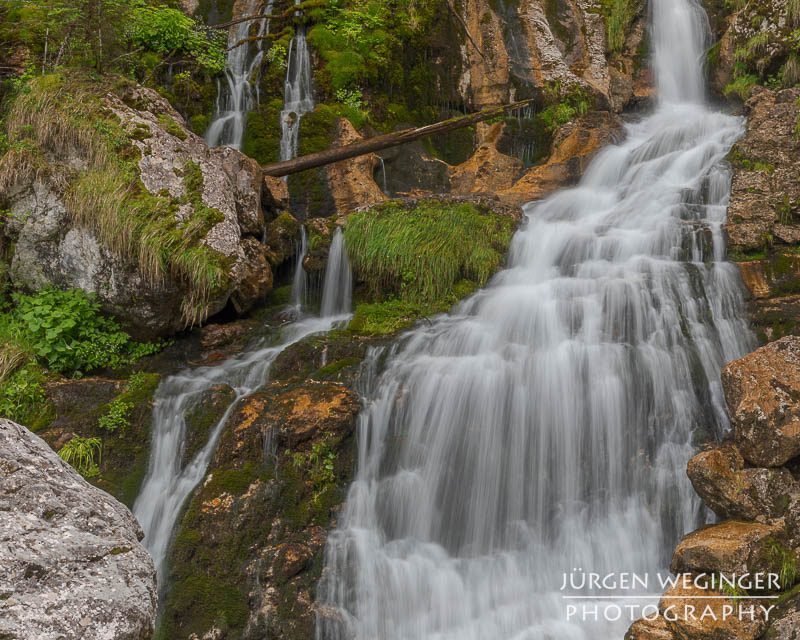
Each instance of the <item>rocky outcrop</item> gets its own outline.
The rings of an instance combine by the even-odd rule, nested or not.
[[[714,592],[714,584],[686,589],[681,584],[665,594],[660,606],[661,616],[654,620],[640,620],[633,625],[626,636],[628,640],[664,640],[718,638],[737,640],[744,638],[793,638],[798,609],[798,564],[800,560],[800,486],[796,479],[800,453],[796,440],[795,415],[800,404],[800,337],[789,336],[767,345],[725,367],[722,380],[733,428],[723,444],[697,454],[688,463],[688,475],[701,498],[723,521],[700,529],[684,537],[675,550],[671,565],[671,571],[698,576],[711,574],[765,576],[763,588],[735,594]],[[768,603],[775,606],[768,617],[758,606],[759,618],[717,615],[717,608],[758,605],[746,596],[772,596]],[[710,605],[717,616],[680,616],[683,602],[694,607]],[[698,603],[697,597],[715,594],[721,598]],[[666,607],[671,605],[678,614],[666,615]]]
[[[104,492],[88,484],[40,439],[19,425],[0,419],[0,540],[0,559],[3,569],[0,579],[0,636],[9,640],[80,638],[87,640],[147,640],[152,637],[156,611],[155,569],[152,560],[139,542],[144,534],[128,509]]]
[[[769,344],[741,359],[728,364],[723,371],[722,378],[727,402],[731,412],[734,439],[745,460],[753,465],[763,467],[779,467],[800,454],[800,338],[791,336]]]
[[[331,164],[326,168],[328,181],[337,215],[345,214],[358,207],[379,203],[387,198],[374,179],[375,170],[380,161],[374,153]],[[362,139],[348,120],[341,118],[338,122],[335,141],[332,146],[342,146],[356,142]]]
[[[796,178],[800,169],[800,145],[796,134],[800,113],[800,89],[789,89],[777,92],[757,87],[744,107],[748,118],[746,136],[734,146],[730,155],[733,172],[731,195],[726,226],[730,254],[737,263],[749,294],[749,311],[756,325],[766,338],[773,339],[794,331],[800,318],[800,261],[796,253],[800,240],[800,184]]]
[[[247,310],[271,290],[271,278],[264,249],[259,242],[264,228],[261,200],[262,180],[257,162],[230,148],[209,148],[202,139],[187,129],[181,116],[156,91],[123,83],[118,91],[110,91],[83,78],[45,77],[34,90],[51,102],[74,100],[68,107],[80,113],[85,108],[85,118],[103,117],[94,139],[80,132],[74,134],[82,143],[71,145],[49,132],[61,116],[57,108],[38,116],[24,103],[10,119],[12,139],[27,136],[32,128],[37,146],[27,153],[39,163],[37,171],[19,171],[20,152],[12,150],[0,161],[0,191],[10,216],[2,231],[13,245],[9,275],[14,286],[34,290],[46,285],[81,288],[96,295],[104,310],[120,317],[136,337],[145,338],[168,335],[221,310],[230,300],[239,312]],[[104,148],[109,144],[117,145],[122,164],[114,167]],[[79,85],[74,98],[63,95],[70,80]],[[92,114],[98,98],[102,105],[102,117]],[[118,180],[131,180],[127,187]]]
[[[497,194],[505,201],[518,205],[544,197],[558,189],[577,183],[591,160],[598,151],[617,140],[622,132],[621,124],[611,113],[602,112],[591,112],[585,116],[563,126],[557,131],[552,143],[549,157],[545,163],[528,170],[512,187]]]
[[[272,382],[262,390],[242,399],[228,418],[204,481],[199,485],[179,525],[171,556],[171,583],[158,636],[175,640],[218,637],[304,639],[313,637],[315,588],[322,571],[324,547],[353,472],[356,451],[353,433],[361,400],[351,389],[367,345],[348,336],[314,335],[288,348],[272,366]]]
[[[557,3],[544,0],[499,1],[479,0],[475,2],[455,2],[462,14],[472,41],[465,41],[461,48],[462,73],[459,83],[459,91],[465,103],[477,108],[506,103],[534,95],[548,85],[559,84],[567,87],[578,83],[590,90],[597,98],[601,106],[619,111],[636,99],[647,95],[646,76],[641,64],[642,51],[641,46],[645,30],[644,3],[630,3],[634,9],[629,21],[624,21],[621,32],[616,36],[621,42],[610,44],[605,19],[591,0],[577,0]]]

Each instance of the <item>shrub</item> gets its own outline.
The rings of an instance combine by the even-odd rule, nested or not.
[[[59,450],[58,455],[64,460],[71,465],[83,476],[88,479],[98,475],[99,473],[99,465],[101,454],[101,442],[100,438],[84,438],[79,436],[75,436],[69,441]],[[97,463],[95,460],[95,452],[97,455]]]
[[[29,364],[20,368],[6,380],[0,383],[0,416],[27,426],[35,431],[33,422],[46,410],[46,397],[43,385],[45,377],[42,371],[34,365]]]

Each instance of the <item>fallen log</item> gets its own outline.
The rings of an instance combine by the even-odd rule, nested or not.
[[[347,145],[330,149],[262,167],[263,175],[281,177],[400,145],[433,135],[452,131],[500,116],[507,112],[524,107],[535,101],[535,99],[527,100],[492,108],[418,128],[413,128],[373,137]]]

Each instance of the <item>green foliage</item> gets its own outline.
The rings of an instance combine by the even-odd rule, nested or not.
[[[780,586],[782,590],[788,589],[796,583],[800,574],[798,571],[798,562],[796,553],[790,548],[784,545],[781,541],[771,537],[764,542],[767,547],[768,559],[774,571],[778,572]]]
[[[611,54],[619,52],[623,49],[629,28],[639,9],[639,4],[638,0],[601,0],[601,12],[605,18],[607,30],[608,50]]]
[[[348,253],[358,279],[365,282],[376,300],[391,293],[406,302],[431,303],[452,295],[455,284],[464,279],[483,285],[500,266],[515,225],[511,219],[471,205],[431,200],[419,203],[411,210],[398,203],[390,202],[349,216],[344,231]]]
[[[224,69],[226,41],[222,32],[216,31],[212,36],[179,10],[162,5],[156,6],[141,5],[134,8],[129,17],[130,22],[127,33],[133,44],[160,54],[169,54],[173,52],[180,52],[193,58],[201,68],[213,74],[219,73]]]
[[[335,467],[336,453],[328,444],[317,442],[312,445],[312,449],[307,452],[297,452],[293,453],[288,448],[285,452],[286,456],[291,459],[292,465],[296,471],[307,474],[315,488],[314,502],[318,501],[324,491],[336,481]]]
[[[37,359],[53,371],[73,375],[77,375],[101,367],[117,367],[131,362],[142,356],[153,353],[161,348],[161,344],[144,344],[133,342],[114,320],[101,316],[98,302],[94,298],[81,290],[63,291],[49,287],[30,295],[15,294],[13,297],[16,305],[7,322],[14,323],[29,342]]]
[[[101,442],[100,438],[84,438],[79,436],[75,436],[70,440],[57,452],[60,457],[75,468],[81,475],[88,479],[99,475],[99,465],[101,454]],[[97,456],[97,461],[95,461],[95,453]]]
[[[112,433],[118,429],[122,430],[130,425],[129,419],[134,407],[133,403],[126,402],[118,398],[109,404],[108,411],[100,417],[98,423],[101,428]]]
[[[0,416],[25,425],[35,432],[46,417],[50,414],[50,410],[43,385],[47,379],[40,367],[32,364],[28,364],[18,369],[4,381],[0,381]]]

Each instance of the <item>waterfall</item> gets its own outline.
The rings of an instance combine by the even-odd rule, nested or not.
[[[229,146],[235,149],[241,149],[247,115],[254,108],[253,88],[250,83],[254,71],[259,67],[264,55],[262,40],[256,40],[256,53],[251,56],[249,43],[235,45],[248,37],[252,21],[245,21],[230,29],[227,47],[233,47],[228,51],[224,73],[226,84],[218,89],[214,115],[204,137],[209,146]],[[260,4],[260,0],[247,0],[243,8],[243,15],[252,15]],[[257,22],[257,35],[262,36],[269,33],[269,19],[262,19]],[[266,13],[271,15],[273,2],[270,0],[266,8]]]
[[[334,233],[330,246],[324,279],[321,313],[321,317],[335,316],[349,313],[352,305],[352,275],[350,265],[345,247],[344,236],[340,226]]]
[[[303,115],[313,110],[314,106],[311,77],[311,60],[306,37],[306,28],[303,24],[298,29],[290,44],[287,63],[287,71],[285,85],[284,107],[280,114],[281,122],[280,160],[284,161],[296,157],[298,152],[298,137],[300,121]],[[295,5],[299,4],[301,0],[295,0]]]
[[[298,320],[285,327],[278,341],[262,339],[242,353],[236,355],[215,366],[189,368],[166,378],[159,384],[154,397],[154,412],[152,420],[152,444],[147,474],[133,510],[145,533],[143,543],[153,557],[156,566],[160,594],[165,589],[166,559],[179,515],[186,500],[204,476],[224,426],[239,399],[254,392],[268,381],[270,366],[280,352],[308,335],[325,332],[350,320],[350,272],[341,232],[335,234],[327,267],[323,300],[331,300],[323,317],[308,317],[301,314],[300,309],[305,293],[305,274],[302,265],[308,246],[307,234],[303,226],[291,300],[298,312]],[[202,401],[204,393],[218,384],[228,384],[235,390],[235,398],[212,430],[204,447],[184,466],[182,461],[186,438],[185,417]],[[329,294],[327,274],[331,274],[330,283],[334,293]]]
[[[743,119],[710,111],[703,103],[700,64],[706,20],[695,0],[652,0],[655,67],[661,100],[653,115],[627,125],[626,142],[600,152],[577,187],[525,207],[526,223],[512,240],[508,267],[453,312],[407,334],[370,393],[358,427],[358,471],[326,551],[326,569],[318,588],[317,638],[368,640],[536,640],[621,639],[636,613],[625,611],[617,621],[603,616],[605,605],[656,604],[661,588],[652,582],[640,600],[580,600],[600,607],[599,620],[567,617],[562,576],[573,571],[650,575],[666,570],[674,543],[702,521],[702,510],[685,473],[693,432],[701,426],[723,432],[729,425],[719,377],[723,364],[751,350],[755,343],[745,320],[740,280],[735,266],[725,261],[723,230],[731,176],[724,157],[743,131]],[[577,595],[600,596],[595,589]]]
[[[387,177],[384,158],[380,156],[377,156],[379,160],[380,164],[381,171],[382,177],[382,189],[383,193],[388,195]]]
[[[291,298],[292,306],[299,311],[305,302],[307,289],[307,275],[303,267],[303,262],[307,254],[308,248],[308,238],[305,226],[301,226],[301,237],[299,249],[296,253],[297,257],[291,292]]]

